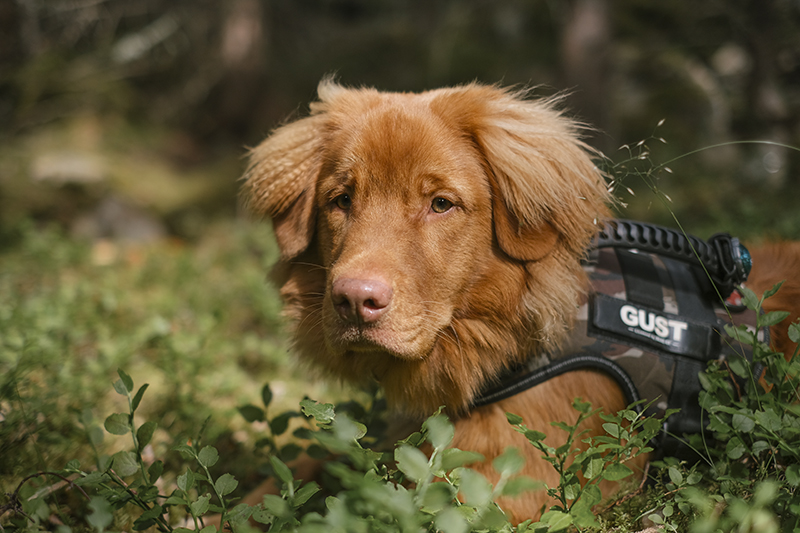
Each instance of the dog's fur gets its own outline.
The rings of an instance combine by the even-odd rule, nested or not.
[[[493,405],[470,410],[471,400],[503,370],[539,353],[556,351],[571,329],[577,306],[588,286],[580,261],[600,221],[610,216],[607,184],[592,160],[592,151],[578,139],[579,127],[556,110],[557,100],[528,100],[526,93],[475,84],[417,94],[385,93],[370,89],[349,89],[324,80],[310,116],[282,126],[252,151],[244,189],[253,209],[271,218],[282,255],[275,272],[287,314],[295,325],[295,345],[298,356],[328,376],[357,383],[376,381],[383,387],[390,408],[410,419],[421,420],[443,405],[456,425],[455,447],[477,451],[489,459],[476,467],[492,478],[491,460],[509,446],[517,446],[526,456],[525,474],[554,485],[558,475],[506,422],[505,412],[521,414],[529,427],[560,438],[549,422],[574,419],[571,401],[578,396],[609,413],[625,407],[623,394],[608,376],[590,371],[572,372]],[[547,497],[542,490],[501,504],[514,520],[537,517]],[[756,291],[767,289],[773,278],[754,274]],[[795,248],[790,272],[797,272],[799,253]],[[600,433],[600,420],[592,420],[587,429]],[[785,278],[784,270],[775,273],[775,280]]]

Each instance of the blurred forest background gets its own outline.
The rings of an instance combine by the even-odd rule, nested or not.
[[[346,85],[373,85],[386,90],[414,91],[472,81],[539,86],[538,95],[567,90],[570,111],[597,129],[590,142],[618,161],[627,157],[618,147],[647,139],[656,165],[711,145],[757,140],[776,144],[732,144],[679,159],[657,181],[686,227],[702,235],[721,229],[778,237],[800,237],[800,210],[796,209],[800,178],[800,153],[786,146],[800,147],[800,1],[796,0],[502,0],[4,0],[0,2],[0,229],[7,238],[21,219],[56,220],[77,236],[146,240],[169,234],[191,239],[201,234],[208,221],[237,212],[237,180],[244,166],[243,154],[283,120],[306,111],[319,79],[332,72]],[[638,194],[625,197],[627,215],[671,224],[671,216],[639,180],[629,177],[625,184]]]

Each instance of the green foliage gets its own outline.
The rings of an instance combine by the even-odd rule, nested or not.
[[[71,460],[62,471],[49,474],[70,481],[88,500],[83,520],[73,515],[72,526],[103,531],[119,516],[131,516],[133,530],[217,532],[217,522],[235,531],[249,529],[249,520],[269,527],[269,531],[437,531],[450,532],[515,530],[494,500],[542,488],[538,482],[518,475],[525,462],[519,451],[511,447],[491,462],[499,477],[494,486],[469,466],[484,459],[477,453],[450,448],[455,428],[445,415],[438,412],[424,422],[420,431],[397,443],[393,453],[380,453],[362,444],[370,441],[366,425],[350,416],[352,404],[340,408],[306,399],[301,402],[301,413],[290,412],[291,417],[304,419],[308,431],[295,431],[296,435],[309,438],[328,455],[337,457],[324,465],[327,472],[339,485],[324,495],[318,483],[296,481],[275,444],[274,435],[267,438],[271,470],[281,493],[266,495],[258,505],[234,504],[239,481],[230,472],[219,473],[220,453],[214,446],[201,444],[201,439],[178,444],[172,449],[190,463],[180,474],[170,480],[164,471],[171,458],[147,461],[142,453],[156,431],[155,421],[137,422],[137,413],[149,385],[135,386],[133,379],[120,368],[113,389],[127,400],[127,411],[108,415],[103,425],[108,434],[130,438],[130,446],[109,457],[96,457],[95,468],[83,469],[79,460]],[[567,442],[555,449],[543,443],[544,435],[526,429],[517,415],[508,414],[509,419],[562,475],[560,486],[546,489],[558,502],[537,523],[522,523],[516,531],[559,531],[573,525],[582,528],[598,526],[590,508],[601,500],[596,484],[603,479],[616,481],[633,473],[623,462],[650,450],[645,445],[660,425],[630,409],[604,418],[607,435],[583,439],[584,449],[578,449],[576,439],[583,434],[577,427],[595,413],[588,404],[577,402],[578,418],[574,425],[553,424],[569,432]],[[11,508],[27,520],[15,522],[24,530],[38,530],[49,504],[37,497],[20,502],[21,483]],[[263,408],[251,405],[241,409],[243,415],[256,421],[265,422],[273,395],[269,386],[262,389]],[[276,420],[286,418],[285,413],[274,417],[265,426],[274,429]],[[582,487],[578,481],[578,472],[589,481]],[[370,409],[360,410],[367,419],[375,413]],[[205,524],[214,515],[214,524]]]
[[[0,278],[0,327],[0,452],[3,528],[13,530],[46,530],[61,522],[61,531],[178,530],[215,531],[208,518],[215,516],[244,532],[255,521],[275,531],[552,531],[609,529],[634,532],[651,523],[670,531],[778,531],[798,528],[800,471],[800,413],[797,404],[798,357],[778,355],[745,328],[727,332],[749,345],[753,359],[735,357],[714,364],[701,376],[710,434],[686,437],[704,460],[694,465],[666,457],[651,470],[654,487],[637,491],[623,503],[601,509],[598,484],[631,474],[630,459],[648,451],[648,440],[660,430],[660,421],[639,416],[636,405],[611,416],[576,401],[576,420],[554,424],[568,435],[564,442],[555,442],[525,428],[520,417],[508,414],[509,422],[552,464],[561,481],[551,488],[519,475],[523,457],[512,448],[491,463],[499,480],[492,485],[471,466],[484,459],[471,451],[450,448],[454,427],[440,412],[388,452],[375,451],[385,426],[382,400],[335,405],[303,399],[299,407],[289,411],[280,377],[270,386],[255,385],[213,354],[255,350],[253,359],[275,358],[274,349],[218,336],[215,327],[236,339],[246,330],[276,319],[270,296],[253,292],[263,285],[262,266],[271,259],[250,252],[263,235],[229,232],[214,246],[238,246],[223,265],[209,261],[207,252],[163,251],[132,266],[113,271],[86,264],[90,251],[52,231],[22,230],[22,246],[6,250]],[[545,489],[553,502],[539,521],[511,526],[493,500]],[[254,482],[248,475],[255,471],[272,475],[282,490],[252,507],[237,502]],[[318,483],[296,481],[288,465],[302,454],[330,460]],[[235,271],[235,285],[218,294],[206,294],[213,276]],[[233,447],[219,435],[221,425],[248,430],[246,444]],[[590,436],[581,431],[581,423],[594,414],[603,418],[604,435]],[[231,300],[258,310],[255,316],[236,316],[226,308]],[[759,313],[759,327],[785,319],[785,313]],[[234,401],[219,381],[248,385]],[[764,300],[744,289],[745,302],[758,312]],[[146,282],[155,275],[167,278],[170,286],[159,291]],[[116,363],[120,369],[109,387],[105,367]],[[789,327],[792,340],[800,340],[800,324]],[[214,421],[214,409],[223,410],[225,421]],[[246,355],[235,363],[251,369]],[[208,379],[199,377],[211,371],[218,382]],[[142,301],[149,313],[136,312]]]
[[[668,458],[658,464],[663,488],[668,497],[657,498],[649,518],[657,524],[672,531],[689,529],[692,533],[719,531],[792,531],[800,527],[800,476],[800,407],[798,403],[800,360],[796,352],[787,356],[776,352],[745,326],[726,326],[727,334],[747,345],[752,354],[751,359],[742,353],[727,360],[711,362],[707,371],[700,376],[704,390],[700,396],[700,402],[708,417],[709,438],[699,435],[688,436],[688,443],[694,447],[703,461],[691,466]],[[763,301],[781,288],[779,284],[760,298],[747,288],[741,288],[746,306],[757,312],[758,329],[776,324],[787,318],[788,312],[762,312]],[[800,323],[789,325],[790,338],[794,341],[800,340]]]
[[[547,492],[557,503],[544,512],[539,522],[528,526],[529,530],[552,532],[574,527],[580,530],[601,527],[592,509],[603,500],[598,483],[605,481],[619,482],[635,473],[625,463],[638,456],[653,451],[647,444],[661,432],[663,420],[644,416],[640,401],[613,416],[602,414],[599,409],[593,410],[590,404],[576,400],[573,405],[579,415],[573,425],[562,422],[552,424],[568,433],[566,442],[556,448],[544,442],[546,434],[528,429],[518,415],[508,414],[509,422],[534,446],[559,474],[559,486],[546,488]],[[582,423],[593,416],[599,416],[606,422],[602,425],[606,435],[586,436],[587,430],[580,430]],[[665,416],[671,416],[675,411],[670,409]]]

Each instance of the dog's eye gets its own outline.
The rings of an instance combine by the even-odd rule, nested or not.
[[[334,203],[342,210],[349,210],[352,205],[352,200],[349,194],[341,194],[334,199]]]
[[[433,200],[431,208],[434,212],[439,213],[443,213],[449,210],[453,207],[453,203],[445,198],[438,197]]]

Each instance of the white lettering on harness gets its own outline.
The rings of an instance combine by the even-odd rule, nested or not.
[[[620,308],[620,317],[623,323],[628,326],[634,328],[639,328],[648,333],[654,333],[659,337],[665,339],[669,338],[671,333],[672,341],[680,342],[684,331],[688,330],[688,323],[668,318],[635,307],[631,305],[625,305]]]

